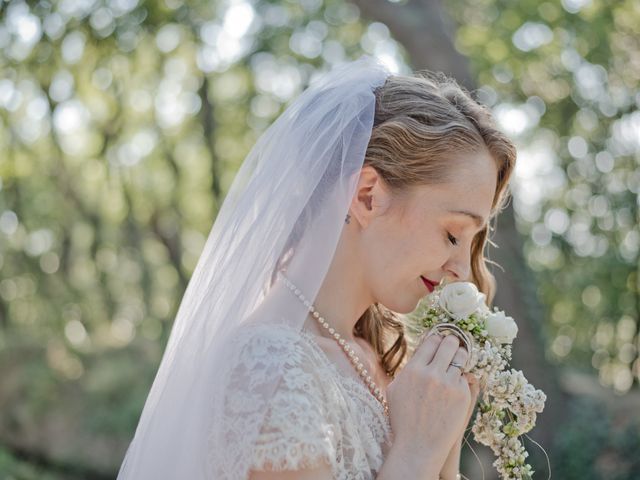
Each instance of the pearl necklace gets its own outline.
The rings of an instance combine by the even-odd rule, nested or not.
[[[376,384],[354,351],[335,329],[329,325],[327,321],[321,316],[312,303],[305,298],[300,289],[295,286],[282,272],[279,272],[283,278],[287,287],[300,299],[318,321],[329,333],[336,341],[345,353],[350,361],[373,395],[382,404],[385,416],[389,416],[389,407],[385,397],[382,391]]]

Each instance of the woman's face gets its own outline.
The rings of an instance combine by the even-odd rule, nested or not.
[[[395,312],[406,313],[413,311],[420,299],[430,292],[421,276],[437,284],[446,277],[448,282],[471,280],[471,247],[474,236],[482,229],[488,220],[496,187],[497,165],[487,152],[461,155],[454,174],[454,180],[445,184],[414,187],[407,194],[400,197],[390,197],[388,189],[384,191],[372,189],[371,203],[379,202],[378,215],[373,214],[366,228],[361,230],[361,245],[364,250],[365,279],[375,300]],[[388,209],[384,208],[390,201],[394,205]]]

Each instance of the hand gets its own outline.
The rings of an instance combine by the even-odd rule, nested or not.
[[[425,337],[408,362],[387,388],[387,398],[389,402],[391,426],[396,435],[394,445],[404,450],[405,458],[411,458],[435,465],[440,471],[450,450],[465,430],[471,397],[467,379],[461,375],[458,368],[450,366],[452,360],[462,364],[466,362],[468,354],[465,348],[460,347],[457,337],[450,335],[444,338],[436,334]]]
[[[465,373],[464,375],[468,383],[471,395],[471,401],[467,412],[465,416],[464,428],[460,433],[458,439],[451,449],[441,470],[440,475],[443,478],[455,478],[455,475],[459,472],[460,466],[460,459],[464,435],[473,414],[479,393],[480,387],[479,382],[473,374],[469,373]]]

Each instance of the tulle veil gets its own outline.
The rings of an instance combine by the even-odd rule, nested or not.
[[[237,357],[237,342],[231,342],[238,328],[251,322],[285,322],[295,328],[301,328],[308,311],[295,296],[282,290],[276,272],[281,269],[313,301],[328,270],[358,178],[372,130],[375,110],[375,88],[382,85],[391,71],[376,58],[365,55],[354,61],[344,63],[319,77],[291,104],[261,136],[243,162],[216,218],[181,302],[167,345],[136,430],[119,472],[118,480],[161,479],[199,480],[221,478],[221,473],[212,462],[211,450],[223,457],[242,478],[248,472],[251,446],[259,431],[245,431],[241,447],[230,448],[221,429],[224,400],[234,395],[229,373]],[[254,409],[262,409],[280,381],[279,372],[273,372],[272,382],[260,391]],[[259,319],[251,313],[260,311]]]

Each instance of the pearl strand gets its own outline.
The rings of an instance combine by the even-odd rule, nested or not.
[[[304,304],[318,321],[329,333],[336,341],[345,353],[359,375],[363,380],[372,394],[382,405],[386,416],[389,416],[389,407],[385,397],[382,391],[373,380],[361,361],[354,351],[335,329],[329,325],[327,321],[321,316],[312,303],[307,300],[299,289],[281,272],[279,273],[283,278],[286,285]]]

